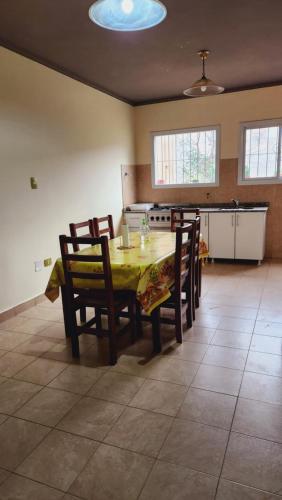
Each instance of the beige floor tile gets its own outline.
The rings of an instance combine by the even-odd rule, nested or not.
[[[46,387],[26,403],[15,415],[18,417],[45,425],[51,426],[55,426],[74,405],[79,400],[79,396],[69,392],[48,388]]]
[[[242,484],[274,493],[282,489],[282,477],[281,473],[282,467],[282,445],[253,437],[244,436],[232,432],[228,446],[222,474],[223,478]]]
[[[113,370],[108,372],[104,373],[102,377],[94,385],[87,395],[95,397],[122,404],[129,404],[132,399],[143,384],[145,380],[142,378],[115,372]]]
[[[0,414],[0,426],[6,419],[7,421],[8,416],[4,414]]]
[[[58,425],[59,429],[69,432],[101,441],[102,441],[113,425],[124,410],[125,407],[114,403],[93,398],[85,397],[79,401]]]
[[[6,350],[1,350],[0,348],[0,358],[5,355],[8,351]]]
[[[0,466],[12,471],[22,462],[43,439],[48,433],[50,430],[46,427],[19,419],[10,417],[0,426]]]
[[[282,404],[282,382],[281,378],[249,372],[245,372],[243,379],[241,388],[240,393],[240,397],[262,401],[275,404]],[[1,391],[1,385],[0,388]]]
[[[196,363],[191,362],[178,359],[171,358],[163,356],[159,361],[152,366],[149,377],[153,379],[189,386],[191,383],[200,365]]]
[[[28,318],[32,318],[49,321],[59,322],[63,322],[63,314],[62,310],[54,308],[55,309],[38,306],[35,306],[23,312],[21,315]]]
[[[35,360],[37,358],[30,356],[14,352],[7,352],[4,356],[0,357],[0,375],[7,377],[11,377]]]
[[[199,309],[196,314],[196,318],[193,324],[193,328],[203,327],[205,328],[212,329],[216,329],[222,316],[218,316],[209,314],[202,313],[200,309]]]
[[[7,379],[6,381],[0,384],[0,412],[10,415],[19,409],[24,404],[33,396],[42,389],[42,386],[21,381],[11,379]]]
[[[64,340],[65,338],[65,328],[63,323],[50,322],[49,321],[47,326],[44,330],[40,332],[40,336],[45,337],[59,339]]]
[[[158,499],[167,500],[213,500],[214,498],[217,482],[217,478],[209,476],[209,475],[191,470],[178,465],[157,461],[144,488],[140,497],[140,500],[154,500]]]
[[[50,349],[55,345],[55,339],[48,339],[38,336],[28,336],[28,339],[23,343],[22,343],[14,349],[14,351],[29,355],[36,356],[36,357],[40,356],[46,352]],[[25,335],[23,334],[17,334],[20,335]]]
[[[233,423],[232,430],[244,434],[274,441],[282,443],[282,405],[275,405],[258,401],[250,400],[239,398]]]
[[[222,317],[217,327],[218,330],[232,331],[250,334],[252,333],[254,328],[255,322],[255,320],[249,319],[234,318],[228,317]]]
[[[29,479],[12,474],[9,478],[0,488],[0,500],[13,500],[62,500],[64,494],[59,491],[39,483],[29,480]]]
[[[219,317],[222,317],[239,318],[247,320],[255,320],[257,315],[257,308],[246,307],[230,306],[219,305],[208,303],[204,303],[206,304],[201,304],[200,309],[203,312],[210,315],[215,315]]]
[[[249,351],[248,357],[246,365],[245,370],[252,372],[254,372],[271,375],[275,376],[282,377],[282,361],[281,356],[257,352],[253,352]]]
[[[265,321],[257,321],[255,326],[254,333],[257,335],[266,335],[276,337],[282,337],[282,324],[277,323],[273,323]]]
[[[211,342],[213,345],[217,345],[227,347],[243,349],[247,349],[249,348],[252,336],[249,334],[238,332],[227,331],[221,330],[217,330]]]
[[[188,467],[203,472],[215,475],[219,475],[220,472],[228,437],[228,431],[205,425],[197,422],[176,419],[173,423],[172,427],[159,455],[159,459]]]
[[[39,358],[41,359],[37,359],[22,370],[14,377],[18,379],[42,385],[46,385],[49,383],[65,369],[67,365],[66,364],[55,361]]]
[[[24,333],[32,335],[40,333],[40,332],[48,327],[51,323],[48,321],[40,319],[32,318],[25,318],[25,321],[24,321],[13,328],[14,329],[12,330],[20,333]]]
[[[137,499],[143,486],[154,463],[154,459],[128,451],[105,445],[101,445],[88,463],[83,471],[70,488],[70,492],[88,500],[133,500]]]
[[[268,492],[264,492],[260,490],[238,484],[225,480],[221,479],[219,485],[216,500],[276,500],[281,499],[281,496],[274,495]]]
[[[182,344],[174,343],[164,350],[162,354],[169,356],[176,357],[183,360],[199,363],[201,362],[207,350],[207,345],[196,342],[188,341],[184,341]]]
[[[153,457],[156,457],[169,431],[172,421],[171,417],[142,410],[133,408],[127,408],[112,429],[105,439],[106,443]]]
[[[259,321],[279,323],[282,323],[282,312],[281,310],[271,309],[260,308],[258,312],[257,320]]]
[[[187,391],[186,387],[184,386],[153,380],[146,380],[144,384],[132,400],[130,406],[153,411],[159,413],[161,413],[172,416],[176,415],[183,401]]]
[[[262,352],[264,352],[270,354],[282,355],[282,338],[260,335],[253,335],[253,336],[250,348],[251,351]]]
[[[49,387],[65,390],[78,394],[85,395],[93,385],[105,372],[99,368],[86,367],[78,365],[70,365],[63,371],[51,382],[50,381]]]
[[[20,315],[18,315],[11,317],[11,318],[4,321],[0,322],[0,330],[14,331],[13,330],[14,328],[22,324],[27,321],[27,318]]]
[[[206,365],[201,365],[197,374],[192,384],[192,387],[198,388],[231,395],[236,396],[238,395],[243,373],[238,370],[232,370],[228,368]]]
[[[193,326],[192,328],[186,331],[183,337],[184,341],[195,342],[193,343],[209,344],[211,341],[215,333],[215,328],[211,328],[200,326]],[[197,319],[195,322],[196,323]]]
[[[4,350],[11,350],[15,348],[16,348],[32,338],[31,336],[26,334],[14,332],[9,332],[2,330],[0,330],[0,348]]]
[[[9,471],[2,469],[0,469],[0,485],[6,481],[11,474]],[[4,498],[0,496],[0,499],[3,500],[7,500],[4,496]]]
[[[235,408],[236,401],[236,397],[226,395],[200,389],[190,388],[180,409],[177,416],[182,419],[197,421],[201,423],[226,429],[230,429]]]
[[[18,468],[17,472],[22,475],[63,491],[67,491],[73,482],[89,460],[98,445],[94,441],[55,430],[53,430],[44,440]]]
[[[62,500],[80,500],[79,497],[74,496],[69,494],[66,494],[65,497],[64,495]]]
[[[206,364],[224,367],[234,369],[244,370],[245,365],[248,354],[248,351],[240,349],[224,347],[220,346],[213,345],[208,348],[206,355],[204,356],[203,363]]]

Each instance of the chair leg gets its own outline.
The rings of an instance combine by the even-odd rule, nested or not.
[[[101,330],[102,328],[101,314],[101,310],[97,308],[96,308],[95,312],[96,322],[96,328],[97,330]]]
[[[128,310],[130,322],[131,339],[132,345],[135,341],[136,339],[136,302],[134,294],[128,306]]]
[[[62,285],[61,288],[61,294],[63,311],[65,330],[65,334],[66,338],[69,338],[71,335],[71,326],[69,318],[69,310],[68,306],[66,289],[65,285]]]
[[[199,259],[199,297],[201,297],[202,287],[202,259]]]
[[[182,306],[181,301],[179,302],[177,302],[175,308],[175,331],[176,339],[178,343],[182,343],[183,341],[183,331],[182,312]],[[181,300],[181,295],[180,298]]]
[[[86,322],[86,307],[82,307],[81,309],[80,307],[80,320],[81,324],[87,323]]]
[[[157,308],[153,310],[151,314],[152,324],[153,345],[153,352],[155,353],[159,353],[161,352],[161,348],[160,327],[160,308],[157,307]]]
[[[198,265],[200,264],[197,264],[197,266],[195,278],[195,308],[199,308],[200,303],[199,302],[199,269]]]
[[[109,361],[110,365],[115,365],[117,361],[117,349],[116,328],[116,323],[114,314],[109,311],[108,321],[109,335]]]
[[[143,336],[142,323],[142,312],[140,303],[136,299],[136,322],[137,334],[138,338],[142,337]]]

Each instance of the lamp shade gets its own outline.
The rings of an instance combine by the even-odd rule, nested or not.
[[[135,31],[144,30],[155,26],[164,20],[167,14],[166,7],[158,0],[98,0],[92,4],[89,10],[89,16],[92,21],[101,27],[111,30],[120,31]]]

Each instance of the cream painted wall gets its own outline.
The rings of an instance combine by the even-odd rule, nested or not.
[[[150,132],[155,131],[168,130],[211,125],[221,125],[221,159],[238,158],[239,150],[239,123],[243,121],[259,120],[273,118],[282,118],[282,86],[268,88],[232,93],[209,97],[183,100],[137,107],[135,111],[136,153],[137,164],[151,164],[151,151]]]
[[[120,165],[134,163],[134,137],[133,108],[119,101],[5,49],[0,49],[0,58],[0,240],[0,313],[39,294],[44,291],[51,268],[47,268],[38,273],[34,273],[34,261],[51,256],[54,261],[59,254],[58,234],[68,233],[68,223],[82,220],[97,215],[112,213],[116,226],[120,222],[122,206],[121,173]],[[30,176],[36,176],[39,186],[39,190],[30,190],[29,180]]]

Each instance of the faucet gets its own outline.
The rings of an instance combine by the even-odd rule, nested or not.
[[[232,201],[234,205],[234,208],[237,208],[238,210],[239,206],[239,200],[233,199],[231,199],[231,203]]]

